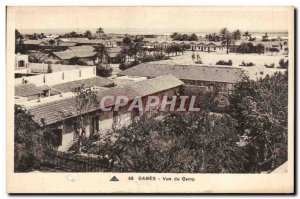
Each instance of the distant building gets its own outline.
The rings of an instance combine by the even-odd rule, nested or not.
[[[178,78],[186,84],[191,85],[206,87],[209,91],[230,92],[236,83],[242,80],[243,76],[241,69],[237,68],[230,67],[210,66],[212,65],[207,66],[191,65],[182,65],[160,64],[151,64],[143,63],[123,71],[118,74],[119,76],[140,77],[154,78],[162,75],[166,75],[171,74]]]

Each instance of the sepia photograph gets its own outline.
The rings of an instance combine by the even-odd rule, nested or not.
[[[49,192],[136,193],[174,193],[178,192],[207,193],[293,193],[294,187],[294,7],[91,7],[59,7],[7,6],[7,137],[8,153],[7,174],[8,192]],[[38,186],[28,186],[29,180]],[[237,186],[228,187],[231,183]]]

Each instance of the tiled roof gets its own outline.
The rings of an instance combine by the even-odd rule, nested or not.
[[[78,44],[74,42],[61,42],[61,44],[60,42],[58,46],[63,46],[68,47],[75,46]]]
[[[75,50],[85,50],[94,51],[95,48],[91,46],[73,46],[75,47],[70,47],[67,49],[72,50],[74,51]]]
[[[45,43],[46,45],[46,42],[42,40],[25,40],[23,43],[27,45],[38,45],[42,43]]]
[[[58,91],[65,92],[71,92],[76,88],[80,86],[84,85],[84,88],[95,87],[93,86],[100,87],[104,87],[108,86],[113,85],[113,81],[107,78],[99,77],[98,76],[92,78],[75,81],[69,82],[66,83],[53,85],[52,88]]]
[[[22,84],[24,85],[15,86],[15,96],[20,96],[25,97],[37,95],[43,93],[43,88],[40,88],[33,84]]]
[[[103,45],[107,44],[106,41],[98,39],[95,39],[91,40],[85,40],[79,41],[76,43],[83,44],[103,44]]]
[[[84,50],[68,50],[60,52],[53,52],[54,55],[61,59],[66,60],[76,57],[81,58],[92,57],[96,55],[98,53],[90,50],[82,49]]]
[[[101,91],[96,95],[99,100],[105,96],[114,96],[114,99],[118,96],[127,96],[130,101],[138,96],[145,96],[156,93],[173,88],[178,87],[184,83],[172,75],[168,75],[155,78],[148,80],[142,81],[132,84],[126,85],[122,87],[117,87],[102,91]],[[30,113],[34,116],[33,119],[41,125],[41,118],[45,119],[46,124],[50,124],[58,122],[68,118],[76,117],[76,101],[74,96],[70,98],[61,100],[44,104],[39,105],[29,108]],[[109,100],[105,100],[105,106],[107,107],[111,106],[115,104],[115,100]],[[91,107],[90,111],[95,111],[99,109],[99,107],[96,103],[95,105]]]
[[[123,71],[119,73],[119,75],[132,76],[150,77],[154,77],[171,74],[178,78],[182,80],[187,80],[208,81],[215,82],[236,83],[242,79],[242,72],[240,69],[231,67],[230,66],[226,67],[216,66],[212,66],[184,65],[180,65],[158,64],[151,64],[143,63]]]

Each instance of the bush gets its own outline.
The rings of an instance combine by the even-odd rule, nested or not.
[[[238,66],[247,66],[245,67],[249,66],[247,67],[251,66],[255,66],[255,64],[251,62],[247,63],[246,63],[243,61],[241,65]]]
[[[221,60],[217,62],[216,65],[227,65],[232,66],[232,60],[228,60],[227,62],[223,60]]]
[[[275,66],[275,64],[273,63],[269,65],[265,64],[264,66],[267,68],[274,68]]]
[[[96,72],[97,76],[106,77],[112,76],[111,75],[113,70],[111,66],[107,65],[100,65],[96,66]]]
[[[284,61],[284,59],[281,59],[279,62],[279,68],[286,69],[288,68],[288,60]]]
[[[34,170],[39,168],[42,158],[42,151],[46,149],[47,145],[45,141],[42,136],[42,131],[38,123],[33,120],[33,116],[26,109],[19,105],[15,105],[14,114],[14,172],[26,172]]]
[[[138,65],[140,62],[138,61],[134,61],[130,62],[122,63],[119,65],[119,67],[121,70],[125,70],[134,66]]]

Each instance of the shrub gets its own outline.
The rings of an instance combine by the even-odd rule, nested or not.
[[[288,60],[284,61],[284,59],[281,59],[279,62],[279,68],[287,69],[288,67]]]
[[[243,61],[241,65],[238,66],[243,66],[247,67],[251,66],[255,66],[255,64],[251,62],[247,63]]]
[[[111,66],[107,65],[97,65],[96,68],[96,72],[97,76],[106,77],[107,77],[111,76],[113,70]]]
[[[119,66],[119,67],[121,70],[125,70],[139,64],[141,62],[137,61],[133,61],[131,62],[121,63]]]
[[[265,64],[264,66],[267,68],[274,68],[275,66],[275,64],[273,63],[269,65]]]
[[[221,60],[217,62],[216,65],[228,65],[232,66],[232,60],[228,60],[227,62],[223,60]]]

